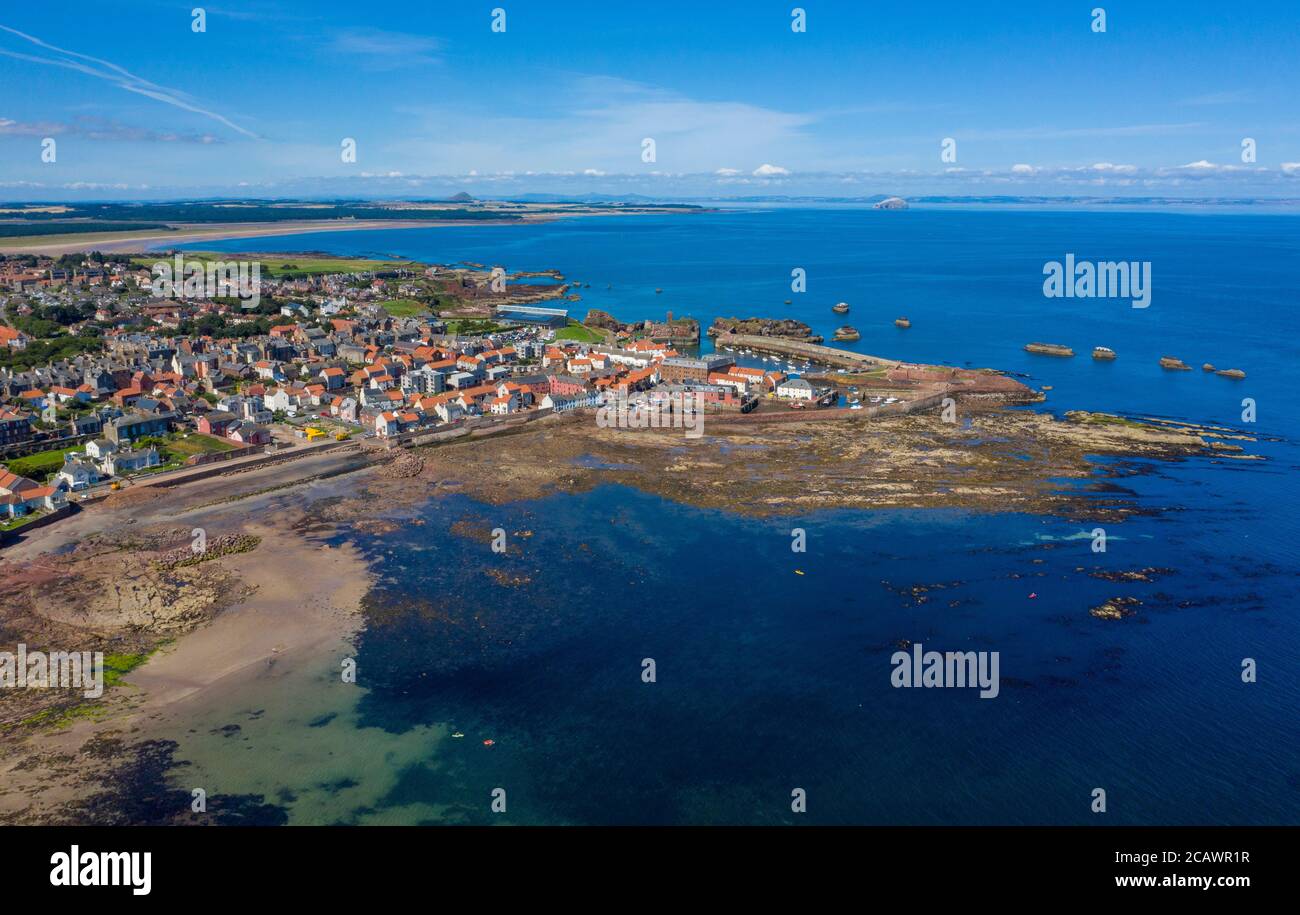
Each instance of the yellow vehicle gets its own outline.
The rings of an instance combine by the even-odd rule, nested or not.
[[[326,435],[326,433],[321,429],[314,427],[306,427],[305,430],[306,435],[309,441],[313,441]]]
[[[334,437],[336,441],[343,441],[347,440],[350,436],[350,434],[346,432],[340,431],[335,433]]]

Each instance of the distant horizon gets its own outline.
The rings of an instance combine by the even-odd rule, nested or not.
[[[1233,206],[1300,207],[1300,196],[1224,195],[1215,196],[1129,195],[1064,195],[924,194],[912,195],[882,192],[860,195],[670,195],[578,193],[568,195],[542,192],[523,192],[511,195],[472,194],[458,201],[454,195],[384,194],[366,195],[234,194],[172,195],[67,199],[62,197],[0,198],[0,208],[53,206],[82,207],[101,205],[124,206],[158,204],[282,203],[393,204],[454,204],[461,203],[592,204],[691,205],[701,207],[735,205],[807,205],[832,204],[869,206],[894,197],[916,206],[967,205],[1048,206],[1076,206],[1229,207]],[[22,213],[7,213],[8,218],[21,218]]]
[[[287,2],[240,0],[194,9],[148,0],[125,0],[110,11],[87,0],[67,0],[56,7],[27,6],[0,11],[0,129],[0,197],[49,201],[204,198],[237,196],[374,199],[391,195],[443,196],[464,189],[477,196],[640,194],[660,200],[762,196],[855,197],[866,191],[904,196],[1069,195],[1253,199],[1300,196],[1300,42],[1293,4],[1272,0],[1229,8],[1207,0],[1103,7],[1010,0],[994,9],[955,3],[924,10],[821,0],[812,4],[700,4],[664,11],[520,0],[502,7],[405,5],[373,12],[339,0],[318,0],[307,13]]]

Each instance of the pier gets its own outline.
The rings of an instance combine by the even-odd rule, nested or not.
[[[801,357],[822,364],[862,371],[899,368],[903,362],[820,345],[774,337],[726,333],[721,333],[715,339],[715,345],[748,348],[756,351]]]

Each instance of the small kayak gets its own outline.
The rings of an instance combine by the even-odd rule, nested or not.
[[[451,734],[451,738],[463,738],[465,737],[464,733],[460,732],[455,732]]]
[[[482,742],[484,746],[493,746],[495,743],[495,741],[491,739],[486,739]]]
[[[805,573],[801,570],[794,570],[797,575],[803,576]]]

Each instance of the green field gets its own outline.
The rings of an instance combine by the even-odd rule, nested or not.
[[[407,299],[395,299],[379,303],[381,307],[390,315],[394,317],[411,317],[427,313],[429,309],[418,301]]]
[[[465,319],[450,319],[446,321],[448,334],[480,335],[504,331],[514,325],[501,324],[488,319],[463,318]]]
[[[556,340],[569,340],[582,343],[601,343],[605,341],[605,337],[600,333],[576,322],[556,332]]]
[[[56,449],[36,453],[9,461],[6,466],[13,473],[43,482],[48,476],[56,472],[63,466],[65,449]]]
[[[168,460],[179,460],[183,462],[185,458],[196,454],[227,451],[235,449],[236,445],[226,440],[212,436],[199,433],[191,433],[185,438],[176,438],[168,440],[161,446],[161,450]]]
[[[182,253],[186,261],[197,260],[206,264],[215,261],[248,261],[260,263],[260,274],[268,278],[279,278],[287,276],[302,276],[418,268],[424,265],[408,261],[396,261],[272,253],[256,253],[240,254],[198,251],[187,251]],[[160,252],[157,256],[132,257],[132,262],[136,267],[151,268],[157,262],[175,262]]]

